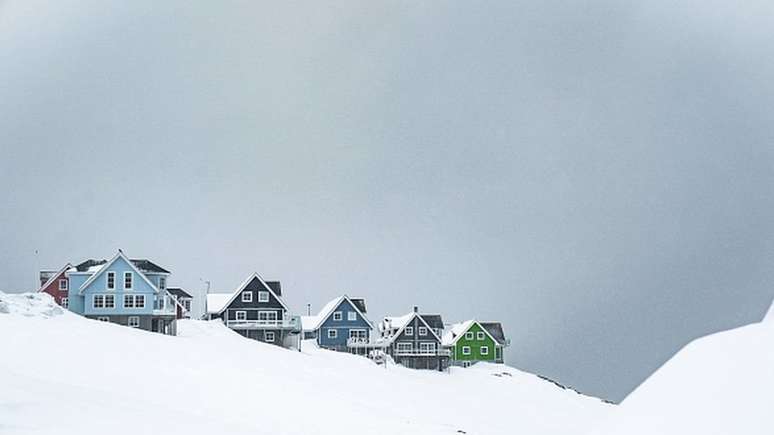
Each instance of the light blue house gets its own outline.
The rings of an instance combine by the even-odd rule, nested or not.
[[[67,273],[69,280],[68,307],[71,311],[89,318],[172,335],[176,334],[176,318],[177,302],[167,290],[167,280],[171,272],[146,259],[129,259],[120,249],[111,260],[86,260]]]
[[[323,348],[339,351],[356,352],[356,349],[365,349],[362,345],[369,342],[373,326],[365,315],[366,307],[364,299],[360,298],[351,298],[345,294],[332,300],[325,305],[316,316],[303,316],[302,321],[305,339],[315,339],[318,345]]]

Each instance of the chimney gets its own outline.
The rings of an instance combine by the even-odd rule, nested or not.
[[[307,306],[307,316],[311,316],[311,304],[308,303]]]
[[[413,311],[414,313],[418,313],[418,306],[414,305],[416,306],[413,306]]]

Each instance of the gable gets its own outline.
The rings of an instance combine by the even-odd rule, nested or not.
[[[122,254],[120,252],[117,256],[103,266],[80,287],[80,294],[97,293],[107,291],[107,280],[108,272],[115,272],[115,289],[109,291],[116,291],[120,292],[124,291],[124,272],[133,272],[132,285],[132,293],[154,293],[158,290],[139,269]]]
[[[433,330],[424,320],[421,315],[415,314],[410,321],[409,321],[397,332],[393,341],[407,341],[436,342],[439,346],[442,340],[437,336]],[[419,336],[419,327],[426,327],[428,331],[426,336]],[[413,327],[413,335],[406,335],[406,327]]]
[[[493,346],[499,343],[497,341],[478,321],[473,321],[470,326],[453,339],[451,345],[455,346],[460,345],[479,345],[484,344]],[[484,340],[478,340],[478,332],[483,332],[485,337]],[[473,332],[473,339],[468,339],[464,336],[469,332]]]
[[[369,321],[347,297],[341,297],[339,302],[318,325],[316,329],[323,327],[331,327],[336,326],[341,327],[362,328],[373,329]],[[333,321],[333,314],[336,312],[342,312],[342,321]],[[356,314],[356,320],[352,321],[348,320],[348,313],[352,312]]]
[[[217,311],[209,311],[213,314],[217,314],[221,313],[227,309],[256,308],[279,309],[290,311],[285,304],[257,273],[253,273],[239,286],[222,308]],[[269,302],[258,302],[258,291],[267,291],[269,294]],[[248,292],[252,294],[252,301],[248,302],[242,302],[242,292]]]

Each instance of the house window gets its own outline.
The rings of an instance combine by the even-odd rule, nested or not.
[[[112,295],[105,295],[104,298],[104,307],[108,309],[111,309],[115,307],[115,299],[114,295],[110,294]]]
[[[330,339],[336,339],[337,337],[337,330],[332,328],[329,328],[327,331],[327,337]]]
[[[465,355],[470,355],[471,353],[471,348],[468,346],[463,346],[462,349],[462,354]]]
[[[478,333],[477,331],[477,340],[481,341],[485,339],[485,333],[483,331],[479,331]]]
[[[133,272],[124,272],[124,289],[130,290],[132,289],[133,279]]]
[[[59,282],[59,289],[60,291],[64,291],[68,290],[68,280],[66,279],[60,279]]]
[[[185,299],[181,301],[183,306],[186,311],[190,311],[191,309],[191,300],[189,299]]]
[[[265,291],[259,291],[258,294],[258,302],[263,303],[268,303],[269,301],[269,292]]]
[[[474,334],[471,330],[471,332],[466,332],[465,335],[465,339],[468,340],[473,340],[474,338]]]
[[[128,295],[124,295],[124,308],[145,308],[145,295],[135,295],[132,294]]]
[[[111,290],[115,289],[115,272],[107,272],[107,284],[106,289]]]
[[[398,344],[397,342],[397,351],[407,353],[412,351],[412,343],[399,342]]]
[[[275,322],[278,320],[278,316],[276,311],[259,311],[258,314],[258,319],[261,321],[271,322]]]
[[[349,311],[351,312],[348,312],[348,321],[356,321],[357,319],[357,313],[353,311]]]
[[[135,298],[135,304],[136,308],[145,308],[145,295],[136,295]]]
[[[242,292],[241,297],[242,302],[251,303],[253,300],[253,295],[251,291],[244,291],[246,292]]]
[[[269,331],[265,332],[265,342],[267,342],[271,343],[275,341],[275,333],[272,331]]]
[[[428,331],[426,327],[419,327],[418,330],[419,336],[426,336]]]
[[[409,336],[413,336],[413,327],[410,326],[405,328],[405,335]]]
[[[365,340],[367,337],[367,331],[364,329],[351,329],[349,332],[349,338],[352,339],[358,339]]]
[[[333,320],[336,321],[341,321],[342,319],[342,312],[338,311],[337,311],[333,313]]]
[[[65,297],[61,299],[61,304],[62,308],[69,308],[69,298]]]
[[[105,316],[101,316],[97,317],[97,320],[103,322],[108,322],[110,321],[109,317]]]
[[[246,321],[247,319],[247,312],[245,311],[236,311],[235,316],[236,320],[239,321]]]
[[[93,298],[93,308],[104,308],[104,295],[94,295]]]
[[[140,321],[139,316],[129,316],[128,319],[127,325],[130,327],[135,328],[139,328],[140,324]]]
[[[485,346],[481,346],[480,349],[480,354],[484,356],[487,356],[489,353],[489,347]]]
[[[134,299],[134,295],[124,295],[124,308],[135,308]]]
[[[161,290],[165,290],[166,288],[166,277],[163,277],[163,276],[159,278],[159,289]]]
[[[435,353],[436,345],[435,343],[429,342],[424,342],[419,344],[420,352],[422,353],[431,354]]]

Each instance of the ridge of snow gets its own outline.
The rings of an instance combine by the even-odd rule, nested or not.
[[[764,317],[763,322],[774,323],[774,300],[767,313]]]
[[[0,314],[20,315],[30,317],[39,317],[48,318],[64,314],[65,310],[61,308],[49,294],[41,292],[11,294],[0,292]]]
[[[0,361],[0,432],[18,434],[91,434],[184,433],[191,435],[221,433],[236,435],[260,433],[337,435],[356,434],[372,435],[389,433],[434,435],[527,433],[531,434],[584,433],[615,409],[597,399],[558,389],[533,375],[499,364],[481,364],[465,369],[453,367],[449,373],[408,369],[397,365],[378,366],[364,357],[320,349],[310,341],[303,341],[301,353],[244,338],[217,321],[180,320],[178,326],[179,336],[171,337],[89,319],[58,309],[63,315],[51,315],[53,301],[48,296],[4,295],[0,297],[8,314],[0,314],[0,336],[6,351]],[[84,409],[99,409],[84,420]],[[57,370],[50,369],[54,357]]]

